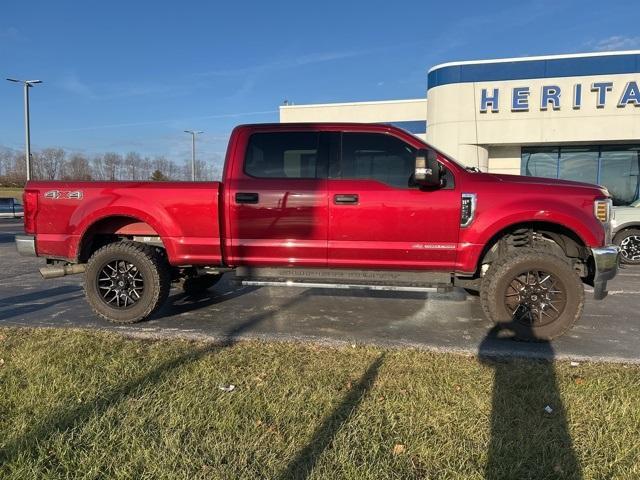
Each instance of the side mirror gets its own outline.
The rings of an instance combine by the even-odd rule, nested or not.
[[[440,165],[437,159],[437,155],[434,150],[423,149],[416,151],[414,180],[418,185],[430,187],[439,187],[441,184],[441,176]]]

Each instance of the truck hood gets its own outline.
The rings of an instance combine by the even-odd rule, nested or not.
[[[594,184],[565,180],[556,179],[541,177],[526,176],[503,174],[484,174],[493,177],[496,181],[514,184],[541,185],[555,187],[573,188],[584,189],[592,191],[596,191],[608,196],[610,196],[605,188]]]

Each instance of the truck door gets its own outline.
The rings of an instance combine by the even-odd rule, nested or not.
[[[328,142],[321,132],[301,131],[282,132],[281,128],[277,131],[252,133],[246,143],[246,150],[236,161],[233,177],[227,184],[230,219],[227,224],[230,231],[231,253],[228,263],[235,265],[268,266],[308,266],[325,267],[327,263],[327,234],[328,206],[326,177]]]
[[[449,270],[455,266],[460,219],[461,199],[451,172],[446,171],[447,186],[436,189],[422,189],[411,185],[410,179],[414,171],[416,149],[398,137],[384,133],[346,133],[342,134],[340,154],[330,162],[328,186],[330,216],[329,214],[328,267],[402,268]]]

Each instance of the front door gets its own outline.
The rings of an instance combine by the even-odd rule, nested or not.
[[[411,184],[411,177],[415,167],[415,148],[398,137],[382,133],[346,133],[342,134],[340,154],[331,161],[328,181],[329,215],[328,266],[336,268],[395,268],[452,270],[455,263],[460,219],[461,199],[451,172],[446,172],[447,185],[437,189],[421,189]]]
[[[257,132],[250,136],[241,162],[228,185],[229,219],[231,255],[227,262],[234,265],[269,266],[310,266],[325,267],[327,262],[327,233],[328,205],[326,185],[326,169],[327,155],[323,133],[306,131],[279,132]]]

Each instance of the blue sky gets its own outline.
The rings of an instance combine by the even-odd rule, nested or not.
[[[437,63],[458,60],[640,48],[640,31],[634,19],[638,0],[608,2],[583,0],[526,2],[428,1],[257,1],[229,2],[95,1],[4,1],[0,7],[0,76],[44,80],[45,84],[31,90],[32,142],[34,148],[56,146],[87,153],[137,151],[146,155],[165,155],[180,162],[190,155],[190,141],[184,129],[205,130],[199,141],[199,156],[208,161],[219,161],[234,124],[278,121],[278,106],[286,99],[297,104],[307,103],[418,98],[426,95],[426,70]],[[17,85],[2,81],[0,88],[0,146],[23,149],[22,92]]]

